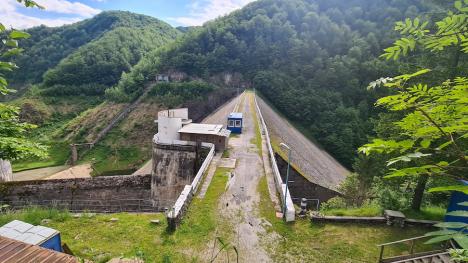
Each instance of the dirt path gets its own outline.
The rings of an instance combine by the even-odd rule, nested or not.
[[[219,206],[222,211],[221,215],[222,219],[230,221],[234,227],[235,236],[233,242],[237,246],[240,258],[239,262],[272,262],[271,258],[260,245],[260,239],[266,232],[262,225],[263,220],[259,217],[257,209],[260,200],[260,196],[257,190],[257,186],[260,179],[264,174],[262,158],[259,156],[257,146],[251,142],[255,135],[255,130],[254,119],[250,109],[249,99],[254,95],[248,92],[244,102],[239,110],[243,112],[244,120],[243,133],[239,136],[230,138],[231,158],[237,159],[237,165],[233,172],[233,176],[229,181],[227,190],[221,199]]]
[[[70,168],[54,174],[44,179],[48,180],[53,179],[66,179],[83,178],[87,178],[91,177],[91,172],[93,171],[91,165],[92,164],[80,164],[82,165],[77,165]]]
[[[57,166],[41,168],[28,170],[19,172],[13,173],[13,181],[23,181],[36,180],[40,180],[67,169],[71,166],[65,165],[61,166]]]
[[[257,101],[273,141],[274,140],[284,142],[292,147],[292,160],[302,171],[307,179],[315,183],[329,188],[334,189],[343,181],[350,172],[324,150],[312,142],[286,120],[272,109],[266,102],[257,96]]]

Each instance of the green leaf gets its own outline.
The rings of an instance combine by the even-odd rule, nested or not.
[[[425,236],[434,236],[447,235],[454,234],[458,233],[458,231],[452,230],[438,230],[440,231],[435,231],[426,233]]]
[[[439,236],[432,238],[429,240],[423,243],[426,244],[432,244],[437,243],[448,240],[452,239],[454,235],[441,235],[443,236]]]
[[[456,9],[461,10],[462,8],[462,2],[460,1],[455,1],[454,6]]]
[[[442,222],[434,225],[435,227],[444,228],[454,228],[458,229],[459,228],[463,228],[468,226],[468,224],[461,222]]]
[[[2,32],[6,30],[5,26],[1,23],[0,24],[0,32]]]
[[[10,38],[14,39],[29,38],[30,36],[31,35],[25,32],[16,30],[12,30],[9,36],[10,36]]]
[[[458,210],[454,211],[453,211],[446,213],[446,215],[453,216],[468,217],[468,211]]]
[[[18,46],[18,42],[16,40],[10,39],[6,39],[8,40],[3,40],[3,43],[7,46],[16,48]]]
[[[431,144],[431,140],[429,139],[425,139],[421,141],[420,144],[423,148],[428,148]]]
[[[468,249],[468,239],[467,235],[463,234],[458,234],[454,236],[453,237],[453,238],[458,244],[459,245],[464,249]]]
[[[468,194],[468,186],[462,185],[451,185],[453,186],[449,186],[435,187],[428,190],[430,192],[451,191],[457,191],[462,192],[466,194]]]

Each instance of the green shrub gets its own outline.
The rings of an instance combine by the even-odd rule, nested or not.
[[[345,199],[341,197],[334,197],[328,200],[328,201],[321,204],[321,210],[340,209],[345,208],[347,207]]]

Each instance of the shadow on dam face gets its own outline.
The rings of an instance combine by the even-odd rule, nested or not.
[[[320,203],[324,202],[336,196],[340,196],[341,194],[331,189],[326,188],[307,179],[291,165],[290,170],[288,189],[290,190],[291,197],[294,203],[299,205],[302,198],[311,199],[316,199],[320,200]],[[283,181],[284,183],[286,179],[287,169],[288,164],[286,159],[285,161],[279,154],[275,153],[275,158]]]
[[[190,185],[204,160],[209,152],[209,148],[200,145],[196,143],[185,142],[182,144],[165,144],[153,143],[153,149],[152,158],[153,162],[151,184],[151,199],[154,206],[160,209],[169,208],[173,205],[186,185]]]

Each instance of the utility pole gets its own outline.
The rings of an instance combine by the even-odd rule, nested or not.
[[[289,178],[290,167],[291,155],[291,148],[287,145],[284,143],[280,143],[280,145],[288,150],[288,162],[286,178],[285,183],[286,184],[284,197],[283,214],[283,218],[286,219],[287,203],[288,186]]]

